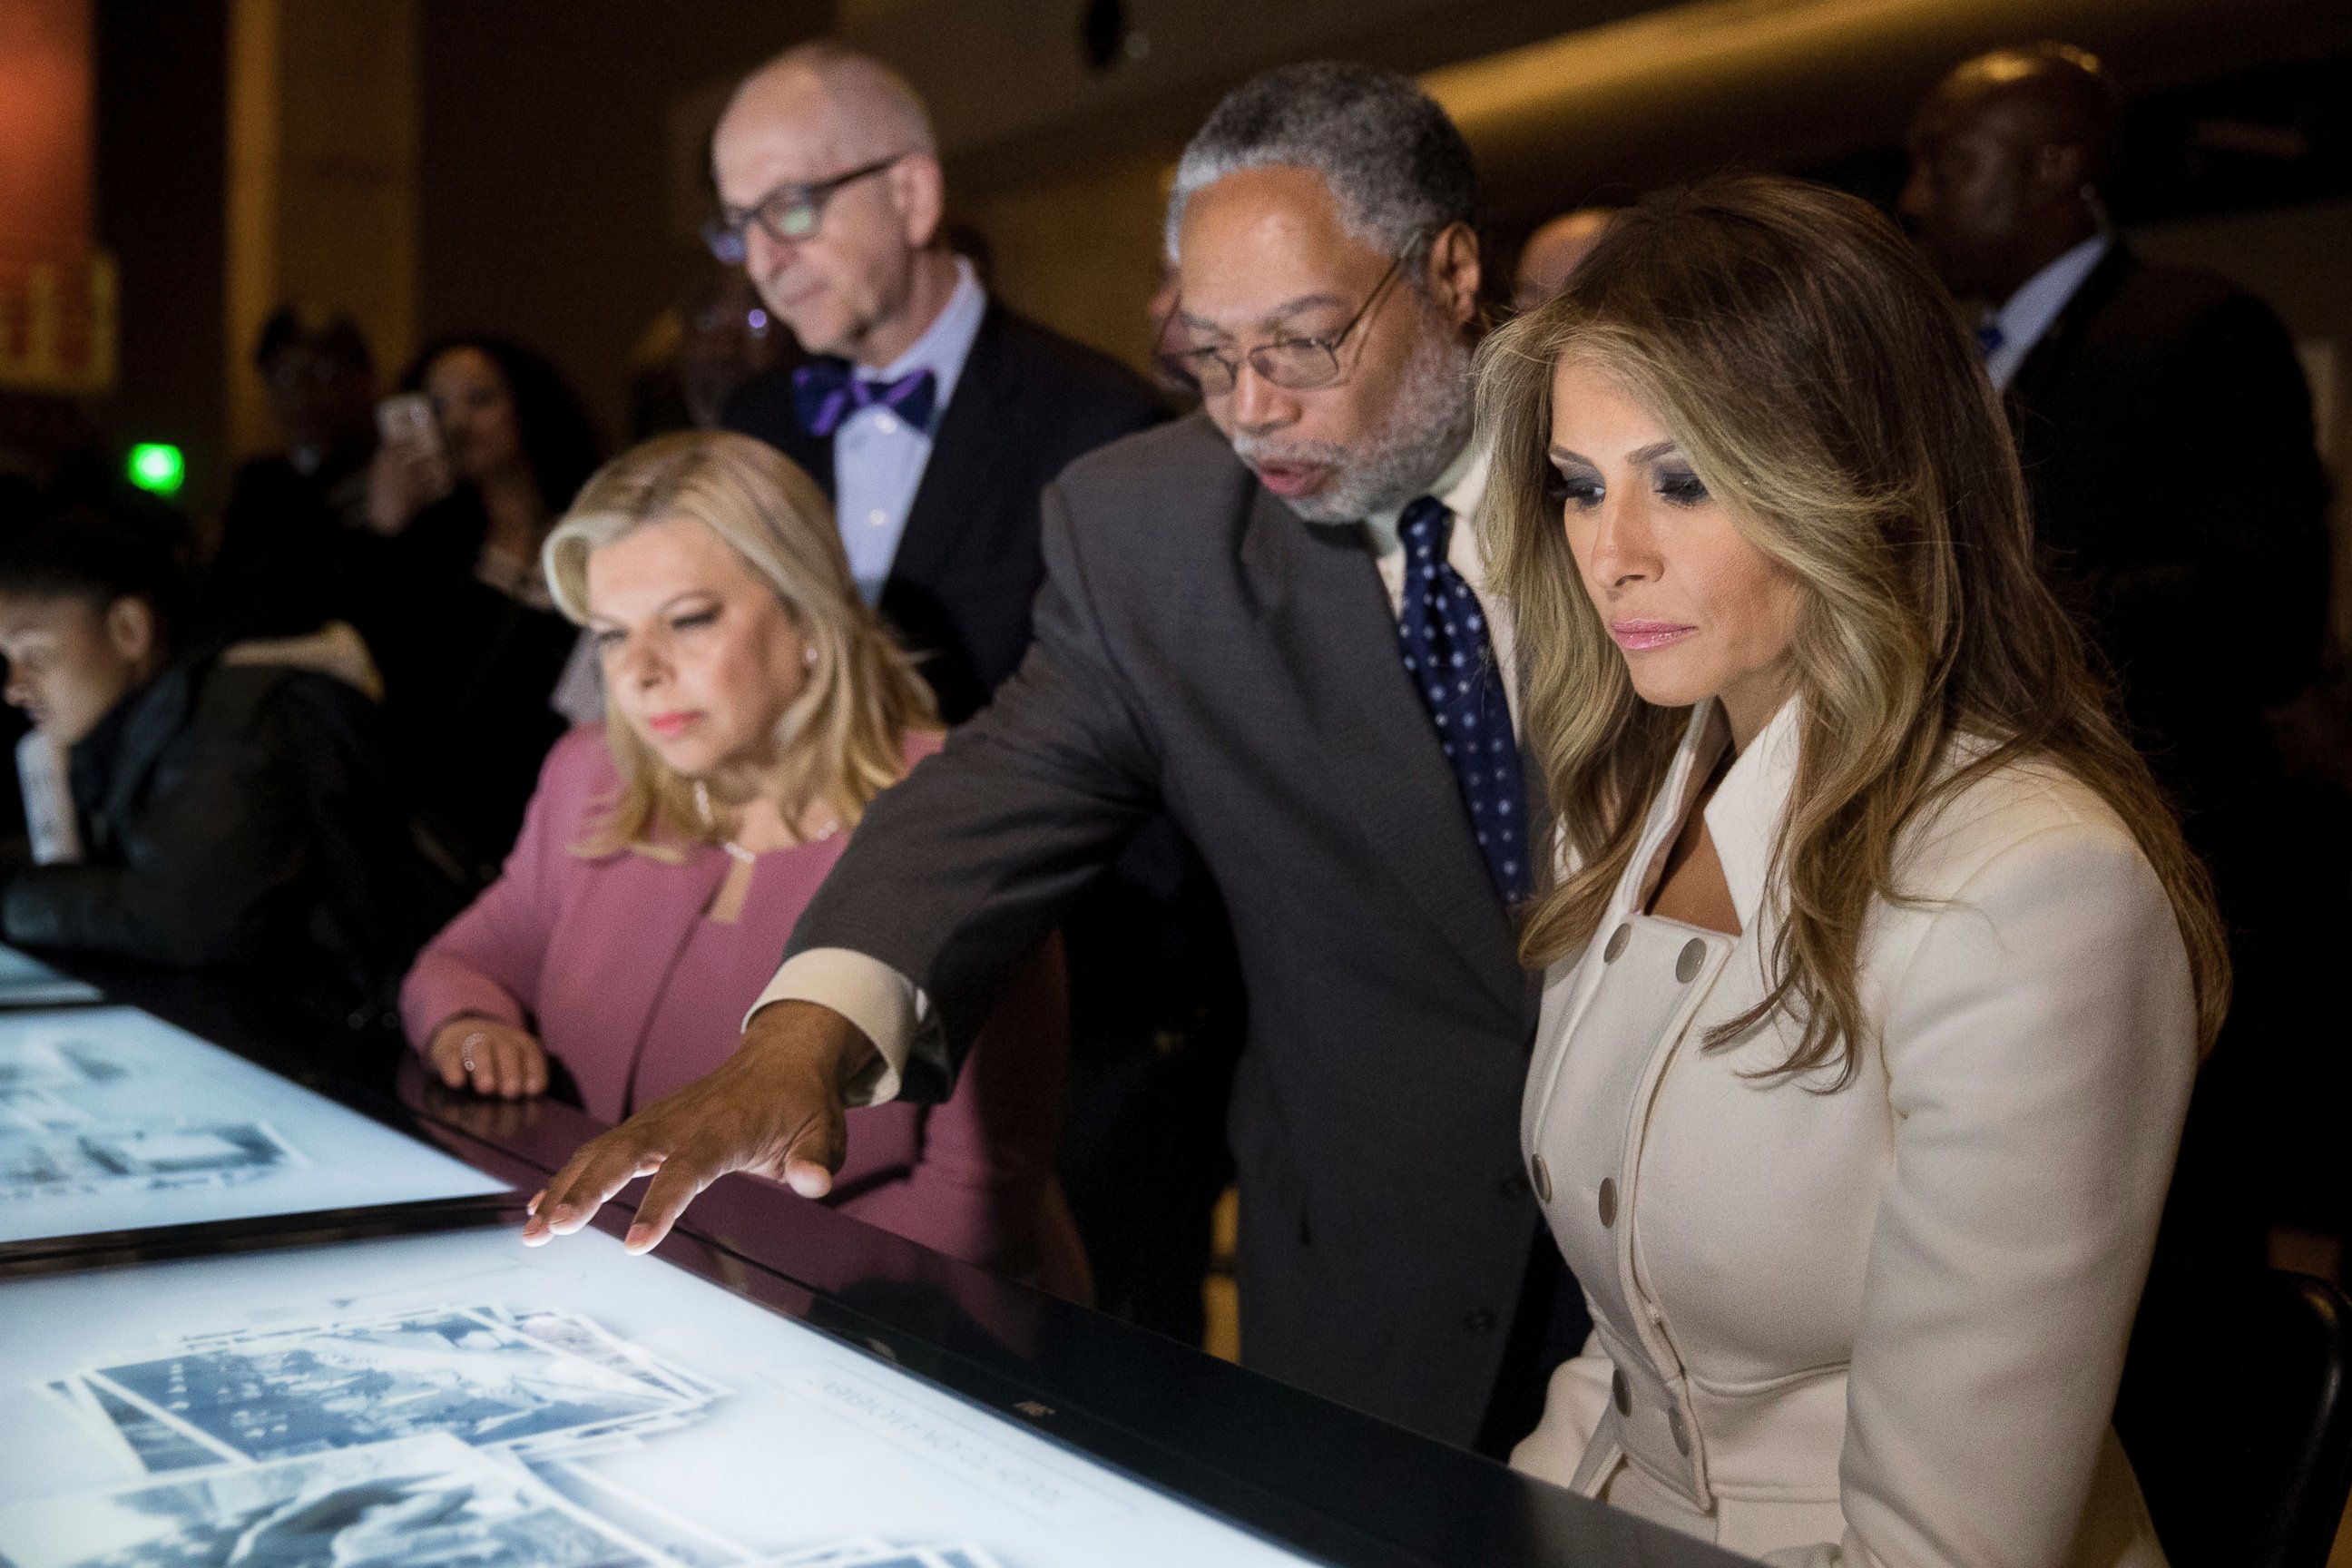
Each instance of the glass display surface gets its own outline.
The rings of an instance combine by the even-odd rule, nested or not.
[[[0,944],[0,1006],[56,1005],[100,1001],[103,994],[95,987],[66,975],[26,953]]]
[[[135,1009],[109,1006],[0,1014],[0,1243],[505,1192],[507,1184],[386,1126]]]
[[[176,1261],[0,1283],[0,1428],[18,1436],[0,1478],[0,1559],[19,1568],[333,1564],[689,1568],[1175,1568],[1175,1564],[1281,1568],[1307,1561],[656,1258],[627,1258],[614,1237],[591,1230],[530,1251],[504,1227]]]

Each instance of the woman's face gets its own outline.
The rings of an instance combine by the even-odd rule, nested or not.
[[[585,572],[590,628],[600,652],[609,701],[633,731],[674,773],[697,778],[724,768],[771,763],[777,724],[807,681],[806,645],[777,594],[714,531],[691,519],[671,518],[649,523],[588,554]]]
[[[1752,544],[1727,510],[1712,498],[1680,448],[1648,409],[1599,369],[1566,361],[1554,371],[1550,460],[1558,476],[1566,536],[1589,596],[1626,660],[1633,684],[1643,700],[1663,707],[1686,707],[1711,697],[1722,700],[1736,743],[1744,745],[1777,711],[1790,690],[1788,655],[1801,604],[1797,580]]]
[[[439,423],[453,473],[460,479],[478,482],[524,459],[512,392],[496,362],[479,349],[460,346],[437,355],[427,369],[425,385]]]

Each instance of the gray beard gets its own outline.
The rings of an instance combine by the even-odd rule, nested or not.
[[[1400,508],[1426,490],[1467,440],[1473,424],[1472,349],[1457,333],[1433,331],[1425,332],[1402,372],[1400,390],[1381,427],[1358,447],[1236,434],[1231,444],[1244,462],[1297,462],[1329,466],[1337,477],[1324,491],[1286,502],[1306,521],[1323,523],[1349,522]]]

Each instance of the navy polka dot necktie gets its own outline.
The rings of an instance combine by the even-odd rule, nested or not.
[[[1433,721],[1445,758],[1453,770],[1494,881],[1507,903],[1517,904],[1529,895],[1531,881],[1521,767],[1501,673],[1496,668],[1484,615],[1469,586],[1445,558],[1454,519],[1449,510],[1434,498],[1422,497],[1405,508],[1399,523],[1406,560],[1399,632],[1403,661]]]

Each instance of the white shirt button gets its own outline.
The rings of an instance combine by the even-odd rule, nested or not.
[[[900,426],[898,417],[886,410],[877,416],[875,422],[876,428],[882,434],[887,435],[896,433]]]
[[[887,511],[880,508],[875,508],[868,512],[866,520],[869,525],[877,528],[886,527],[888,520]]]

